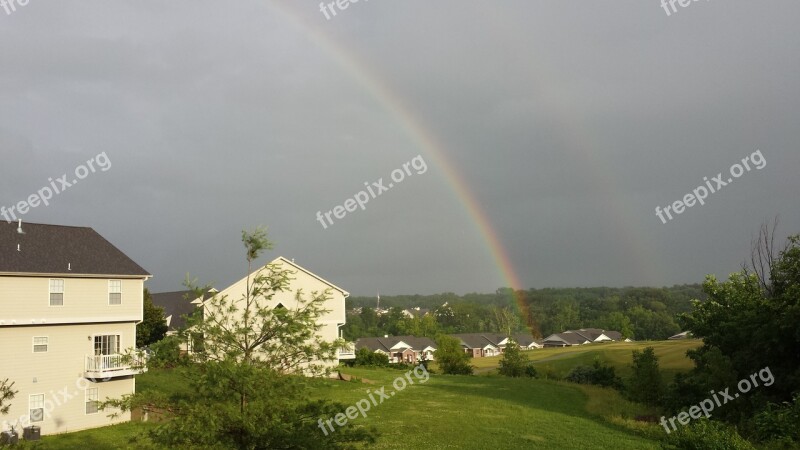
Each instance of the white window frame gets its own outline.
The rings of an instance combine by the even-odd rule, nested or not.
[[[44,422],[44,417],[45,393],[40,394],[33,394],[29,395],[29,407],[28,409],[30,422],[33,423]],[[37,417],[34,413],[35,410],[41,410],[37,421]]]
[[[121,343],[122,338],[122,333],[116,332],[112,332],[105,334],[97,334],[93,335],[92,344],[92,351],[95,352],[95,356],[108,355],[120,354],[122,348]],[[112,343],[116,344],[114,349],[115,351],[111,353],[102,353],[102,347],[106,347],[110,348]],[[100,338],[101,354],[96,354],[95,348],[95,344],[98,338]],[[107,338],[113,336],[117,340],[113,343],[111,339],[107,339],[106,345],[104,345],[103,338]]]
[[[32,341],[32,353],[47,353],[49,350],[49,336],[33,336]],[[44,349],[37,351],[37,347],[42,347],[43,345]],[[37,344],[37,339],[40,340]]]
[[[85,415],[91,415],[99,413],[99,407],[98,409],[99,401],[99,388],[85,388]],[[91,408],[93,411],[89,412]]]
[[[115,306],[122,304],[122,280],[108,280],[108,304]],[[118,299],[113,301],[112,300],[112,295],[116,295],[114,294],[118,295]]]
[[[59,307],[64,306],[65,279],[49,279],[49,306],[54,307]],[[60,304],[53,304],[53,294],[61,294]],[[56,285],[54,290],[54,281]]]

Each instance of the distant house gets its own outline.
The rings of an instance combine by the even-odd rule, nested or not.
[[[470,354],[473,358],[495,356],[501,354],[507,342],[507,338],[503,335],[487,333],[467,333],[463,334],[454,334],[450,336],[460,340],[462,348],[464,349],[465,353]]]
[[[374,352],[385,354],[389,359],[389,363],[398,363],[402,362],[407,363],[414,364],[423,360],[433,361],[434,357],[433,354],[436,349],[436,345],[434,341],[426,337],[404,336],[386,336],[382,337],[374,337],[360,338],[356,341],[355,346],[356,350],[366,348]]]
[[[568,330],[561,333],[555,333],[545,338],[543,343],[545,347],[562,347],[587,344],[588,343],[621,341],[622,337],[621,333],[617,331],[604,330],[595,328],[588,328],[576,330]]]
[[[519,333],[512,336],[512,337],[522,350],[527,350],[543,348],[543,340],[535,340],[530,334],[524,333]]]
[[[672,340],[689,339],[693,337],[691,332],[689,331],[685,331],[680,333],[679,333],[668,338],[668,340]]]
[[[412,318],[421,318],[429,314],[430,310],[425,308],[416,307],[412,308],[403,310],[404,317]]]

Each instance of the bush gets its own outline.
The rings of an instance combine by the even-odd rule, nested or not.
[[[443,374],[464,375],[473,375],[473,366],[469,364],[470,356],[464,352],[458,339],[445,335],[441,335],[436,339],[437,349],[434,353],[434,358]]]
[[[622,382],[620,378],[616,376],[615,368],[596,359],[592,366],[580,365],[573,368],[565,378],[565,380],[573,383],[599,385],[599,386],[616,388],[618,389],[622,387]]]
[[[660,405],[664,392],[664,384],[659,371],[658,357],[655,354],[654,347],[647,347],[642,352],[635,350],[632,353],[632,375],[628,382],[627,389],[629,399],[652,406]]]
[[[180,347],[181,339],[177,336],[168,336],[153,344],[149,348],[150,352],[150,357],[148,361],[148,366],[155,368],[173,368],[183,364],[188,361],[188,357],[182,352]]]
[[[515,341],[510,339],[500,360],[498,372],[502,375],[512,377],[536,377],[536,371],[531,365],[526,354],[522,353]]]
[[[356,352],[356,356],[354,364],[357,366],[367,366],[384,367],[389,366],[389,360],[386,354],[373,352],[366,347],[362,347]]]
[[[662,445],[663,449],[696,450],[756,450],[751,444],[739,435],[735,428],[729,426],[719,422],[701,418],[670,433]]]
[[[752,422],[753,426],[753,434],[756,440],[764,442],[769,440],[771,448],[783,447],[786,448],[798,448],[794,444],[800,443],[800,394],[795,394],[794,398],[792,403],[784,402],[781,406],[771,403],[762,411],[755,415]]]

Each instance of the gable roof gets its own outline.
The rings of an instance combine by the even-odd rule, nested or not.
[[[322,278],[310,271],[304,268],[292,261],[282,256],[280,256],[274,260],[269,263],[272,264],[277,264],[281,263],[290,265],[296,269],[303,272],[320,281],[328,285],[333,289],[340,291],[346,299],[350,295],[347,291]]]
[[[68,276],[95,275],[127,276],[141,278],[150,278],[150,274],[121,251],[91,228],[30,223],[22,222],[23,235],[17,232],[18,222],[4,223],[0,222],[0,273],[13,274],[55,274]]]
[[[405,336],[373,337],[361,338],[357,339],[355,345],[357,350],[364,347],[374,351],[380,350],[384,352],[391,352],[393,347],[402,342],[410,346],[414,350],[421,351],[429,347],[436,349],[436,344],[432,339],[425,337],[417,337],[416,336]]]
[[[151,293],[153,304],[164,309],[164,315],[168,322],[168,326],[169,330],[178,330],[186,326],[186,320],[185,316],[191,315],[199,305],[194,300],[194,292],[189,290],[179,291],[159,293]]]
[[[461,334],[456,334],[450,335],[461,341],[462,347],[471,348],[484,348],[490,345],[494,347],[499,347],[500,343],[507,337],[499,334],[487,333],[463,333]]]

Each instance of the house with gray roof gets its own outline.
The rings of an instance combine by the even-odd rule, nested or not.
[[[368,348],[369,350],[387,355],[390,363],[404,363],[415,364],[423,360],[433,361],[434,357],[433,354],[436,349],[436,343],[431,339],[426,337],[404,336],[387,336],[381,337],[370,337],[357,339],[355,345],[356,350],[363,348]]]

